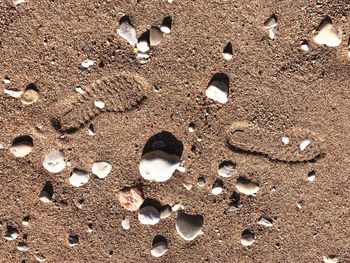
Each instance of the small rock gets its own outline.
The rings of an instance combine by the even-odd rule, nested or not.
[[[261,216],[258,221],[258,224],[262,225],[266,227],[270,227],[274,224],[272,224],[273,221],[269,218],[262,216]]]
[[[189,241],[194,239],[201,233],[203,226],[203,216],[199,215],[193,215],[187,214],[183,212],[179,212],[176,222],[176,229],[179,235],[184,239]]]
[[[170,16],[169,16],[165,18],[164,18],[162,22],[161,28],[160,29],[163,33],[168,34],[170,34],[171,30],[172,22],[172,20]]]
[[[204,187],[206,183],[205,178],[203,177],[199,177],[197,181],[197,185],[200,187]]]
[[[33,145],[30,141],[24,140],[23,141],[15,142],[10,148],[10,152],[16,157],[23,157],[27,155],[31,152]]]
[[[118,193],[118,198],[121,205],[126,209],[130,211],[134,211],[138,210],[144,201],[144,199],[140,191],[136,188],[129,188],[131,189],[120,190]]]
[[[112,168],[112,165],[106,162],[98,161],[97,163],[97,161],[93,163],[92,168],[92,173],[96,175],[98,178],[102,179],[106,177],[110,172]]]
[[[88,128],[88,133],[90,136],[94,136],[95,134],[95,132],[93,124],[91,123]]]
[[[81,87],[77,87],[75,90],[76,92],[82,95],[83,93],[84,95],[84,91]]]
[[[39,253],[40,254],[35,254],[35,258],[38,262],[42,262],[46,261],[46,259],[43,255]]]
[[[137,56],[141,59],[146,59],[146,60],[150,58],[150,55],[146,53],[138,52],[137,51]]]
[[[4,149],[4,146],[1,142],[0,145],[0,149]]]
[[[93,224],[91,223],[88,224],[88,228],[87,232],[89,233],[93,232]]]
[[[58,173],[62,171],[66,166],[65,154],[64,154],[63,150],[56,150],[47,154],[43,162],[43,165],[46,170],[52,173]]]
[[[74,168],[69,179],[70,184],[76,187],[78,187],[82,186],[88,182],[89,178],[89,173],[85,171],[80,169]]]
[[[95,107],[100,108],[98,109],[103,109],[105,107],[105,103],[100,99],[96,99],[94,102]]]
[[[117,30],[118,35],[119,35],[126,40],[127,40],[130,45],[135,45],[137,42],[136,30],[134,26],[132,26],[128,20],[129,19],[123,19],[120,23]]]
[[[225,82],[219,81],[212,81],[206,91],[206,96],[211,99],[218,102],[223,104],[227,102],[228,90],[228,88]]]
[[[307,41],[302,41],[301,44],[300,48],[304,51],[307,52],[309,51],[309,46]]]
[[[342,41],[341,37],[341,33],[333,24],[330,20],[326,19],[324,19],[320,24],[313,39],[317,44],[321,45],[325,45],[331,47],[335,47],[339,45]]]
[[[232,53],[224,52],[223,51],[223,56],[225,60],[231,60],[233,56],[233,54]]]
[[[301,151],[305,150],[308,145],[310,144],[310,140],[306,139],[302,141],[300,145],[300,151]]]
[[[277,26],[277,18],[275,14],[274,14],[268,18],[264,23],[264,25],[265,29],[269,29],[273,28]]]
[[[244,246],[248,246],[252,245],[255,241],[255,234],[252,232],[248,230],[244,230],[246,231],[243,231],[241,239],[241,244]]]
[[[127,218],[125,218],[123,219],[121,224],[123,229],[125,230],[129,230],[130,228],[130,220]]]
[[[172,209],[170,205],[166,205],[162,207],[160,213],[160,218],[163,219],[164,219],[170,216],[172,212]]]
[[[22,3],[26,2],[26,0],[12,0],[12,1],[14,5],[18,5]]]
[[[153,244],[151,251],[151,255],[155,257],[159,257],[163,256],[166,252],[168,248],[168,246],[166,242],[162,241],[158,242],[157,242]]]
[[[13,89],[6,89],[5,87],[4,92],[5,93],[14,98],[19,98],[23,93],[23,91],[21,91]]]
[[[217,195],[222,193],[223,189],[221,186],[214,186],[212,189],[212,193],[213,195]]]
[[[147,52],[149,49],[149,45],[148,41],[143,39],[144,40],[139,40],[137,44],[137,47],[138,51],[142,52],[143,53]]]
[[[155,46],[159,44],[160,44],[161,40],[162,42],[163,36],[162,31],[157,27],[152,26],[150,29],[150,44],[151,46]]]
[[[176,203],[178,204],[174,204],[172,207],[172,211],[176,212],[177,211],[180,209],[184,209],[184,206],[182,204]]]
[[[93,65],[94,65],[95,62],[93,60],[87,59],[85,60],[81,63],[81,64],[83,68],[88,68]]]
[[[276,30],[277,32],[276,28],[270,28],[268,31],[270,39],[274,40],[273,39],[275,38]]]
[[[193,185],[189,183],[183,183],[184,188],[189,191],[192,189]]]
[[[141,159],[139,168],[141,176],[145,179],[151,181],[162,182],[166,181],[170,179],[173,173],[179,166],[180,162],[180,158],[176,155],[167,153],[163,151],[159,150],[154,150],[156,151],[149,152],[143,155]]]
[[[289,144],[289,138],[287,137],[282,137],[282,142],[287,145]]]
[[[84,201],[84,199],[80,199],[78,202],[77,207],[80,209],[82,209]]]
[[[225,47],[223,51],[223,56],[225,60],[231,60],[233,56],[232,45],[230,41]]]
[[[315,171],[310,171],[308,174],[308,181],[313,182],[315,179]]]
[[[29,216],[25,216],[22,221],[22,223],[24,226],[28,226],[29,224],[30,217]]]
[[[236,163],[235,163],[231,161],[223,161],[219,166],[218,171],[218,175],[222,177],[231,177],[235,174],[236,168]]]
[[[236,184],[236,186],[239,192],[240,192],[247,195],[254,195],[258,192],[260,188],[258,184],[247,179],[243,178],[238,178]]]
[[[17,247],[18,250],[21,251],[28,251],[29,249],[29,248],[28,244],[24,242],[20,242]]]
[[[189,125],[189,132],[193,133],[195,130],[195,124],[191,122]]]
[[[170,34],[171,30],[171,28],[166,25],[162,25],[160,29],[161,29],[162,32],[166,34]]]
[[[3,80],[4,83],[6,84],[10,84],[11,81],[10,80],[8,77],[4,77]]]
[[[323,258],[323,262],[326,263],[338,263],[338,260],[336,256],[335,255],[331,255],[329,256],[324,256]]]
[[[141,209],[138,215],[138,218],[141,223],[141,224],[150,225],[154,225],[158,223],[160,219],[160,215],[159,211],[155,208],[151,206],[146,206]]]
[[[13,227],[9,226],[8,225],[7,231],[4,238],[7,240],[12,241],[10,240],[14,240],[18,237],[19,233],[17,229]]]
[[[68,238],[68,242],[69,246],[73,247],[74,246],[78,244],[79,240],[79,239],[78,235],[69,235]]]
[[[47,192],[48,191],[42,190],[39,197],[40,201],[42,201],[44,203],[48,203],[52,202],[52,196]]]
[[[21,102],[24,104],[29,105],[35,102],[39,99],[39,93],[35,85],[33,84],[29,84],[25,90],[20,98]]]

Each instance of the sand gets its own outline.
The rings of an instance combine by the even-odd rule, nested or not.
[[[349,60],[347,54],[350,4],[346,1],[313,2],[295,1],[192,1],[174,0],[171,4],[163,0],[85,1],[28,1],[15,6],[8,0],[1,0],[0,5],[0,78],[10,77],[10,85],[1,81],[0,120],[0,141],[5,147],[0,153],[0,235],[0,262],[35,262],[35,252],[44,255],[48,262],[321,262],[324,256],[336,254],[340,262],[350,262],[349,174],[350,130]],[[115,78],[115,74],[122,74],[135,83],[133,107],[118,107],[92,118],[95,136],[88,136],[87,126],[70,133],[60,131],[55,120],[60,119],[82,95],[74,90],[79,86],[87,92],[97,80]],[[240,122],[248,122],[267,133],[271,141],[280,141],[285,130],[301,130],[317,139],[317,153],[322,153],[322,158],[303,162],[275,161],[264,156],[265,145],[259,140],[253,142],[263,153],[258,155],[248,151],[234,151],[226,144],[231,125]],[[119,189],[140,183],[146,198],[154,198],[164,205],[181,203],[188,214],[199,214],[204,217],[203,234],[192,241],[185,241],[175,232],[176,212],[152,227],[138,223],[137,212],[127,211],[119,204],[116,194]],[[146,182],[139,174],[138,165],[147,141],[162,130],[171,133],[183,146],[181,157],[185,162],[186,172],[177,172],[165,183]],[[170,34],[165,35],[161,43],[149,51],[150,59],[144,64],[140,64],[132,46],[116,34],[120,18],[125,14],[129,16],[139,35],[152,26],[160,27],[163,19],[170,15],[173,22]],[[335,48],[319,46],[312,42],[311,35],[325,16],[330,16],[335,24],[344,31],[342,44]],[[205,93],[212,76],[217,73],[227,74],[229,81],[228,101],[224,106],[205,97]],[[238,211],[228,211],[236,181],[241,175],[259,183],[260,189],[256,196],[240,196]],[[50,174],[42,165],[45,154],[57,149],[64,149],[72,165],[58,174]],[[28,106],[2,92],[4,88],[12,87],[23,91],[32,82],[38,88],[40,97],[35,103]],[[224,179],[224,192],[213,196],[210,189],[218,177],[217,168],[225,159],[237,163],[235,175]],[[16,159],[8,150],[15,137],[30,135],[34,145],[29,155]],[[69,184],[69,177],[73,167],[89,171],[91,178],[86,185],[76,189]],[[155,235],[163,235],[168,241],[168,251],[160,258],[151,257],[152,242]],[[106,161],[114,167],[105,179],[101,180],[90,173],[93,161]],[[278,22],[275,38],[271,40],[262,24],[271,14],[277,14]],[[52,203],[44,203],[38,198],[46,181],[51,181],[54,191]],[[240,244],[242,232],[248,228],[257,236],[255,242],[247,248]],[[7,226],[17,227],[19,235],[15,241],[4,240]],[[262,215],[277,219],[269,229],[256,223]],[[227,62],[221,54],[228,41],[232,43],[233,58]],[[68,243],[68,235],[79,235],[79,243],[71,248]],[[126,231],[120,226],[124,217],[130,218],[130,230]],[[309,38],[309,53],[300,49],[300,42]],[[26,242],[30,249],[25,252],[16,250],[19,242]],[[96,62],[88,68],[80,65],[86,58]],[[205,187],[197,187],[197,179],[202,175],[206,181]],[[23,217],[30,215],[29,226],[21,225]],[[315,170],[314,182],[308,182],[308,173]],[[189,191],[183,187],[184,181],[195,186]],[[192,121],[196,130],[191,134],[187,128]],[[88,223],[93,223],[93,232],[88,232]],[[82,209],[76,207],[83,198]]]

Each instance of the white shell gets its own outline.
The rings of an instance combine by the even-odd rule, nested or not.
[[[94,174],[101,179],[105,178],[110,172],[112,168],[112,165],[106,162],[94,162],[92,166],[92,173]]]
[[[180,162],[180,158],[176,155],[167,153],[163,151],[159,150],[154,150],[156,151],[149,152],[143,155],[140,162],[139,170],[142,177],[147,180],[151,181],[162,182],[166,181],[171,178],[173,173],[179,166]]]
[[[227,102],[228,91],[228,87],[227,86],[224,82],[220,81],[213,81],[209,86],[206,91],[206,96],[211,99],[218,102],[223,104]]]
[[[47,154],[43,162],[43,165],[46,170],[52,173],[58,173],[62,171],[66,166],[65,154],[64,154],[63,150],[56,150]]]
[[[78,169],[74,169],[69,179],[69,181],[74,187],[78,187],[82,186],[87,183],[89,179],[89,175],[86,171]]]

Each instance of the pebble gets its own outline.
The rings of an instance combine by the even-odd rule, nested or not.
[[[138,218],[141,223],[141,224],[148,225],[154,225],[158,223],[160,219],[160,215],[159,211],[155,208],[151,206],[145,206],[147,207],[143,207],[138,214]]]
[[[23,93],[23,91],[21,91],[13,89],[6,89],[5,87],[4,92],[5,93],[14,98],[19,98]]]
[[[88,133],[90,136],[94,136],[95,134],[94,127],[92,123],[91,123],[88,128]]]
[[[309,46],[307,41],[302,41],[301,44],[300,48],[304,51],[307,52],[309,51]]]
[[[222,177],[227,177],[225,178],[231,177],[235,174],[236,168],[236,163],[235,163],[231,161],[223,161],[219,166],[218,171],[218,175]]]
[[[103,109],[105,107],[105,103],[100,99],[96,99],[94,102],[95,107],[100,108],[98,109]]]
[[[255,241],[255,234],[252,232],[248,230],[244,230],[246,231],[243,231],[241,239],[241,244],[244,246],[248,246],[252,245]]]
[[[282,142],[287,145],[289,144],[289,138],[287,137],[282,137]]]
[[[10,240],[14,240],[18,237],[19,233],[17,229],[13,227],[9,226],[6,233],[4,238],[7,240],[12,241]]]
[[[137,56],[141,59],[146,59],[146,60],[150,58],[150,55],[146,53],[137,52]]]
[[[236,184],[236,186],[239,192],[240,192],[247,195],[254,195],[258,192],[260,188],[258,184],[254,182],[251,182],[251,181],[244,178],[238,178]]]
[[[271,223],[273,222],[272,219],[262,216],[261,216],[258,221],[258,224],[261,225],[265,226],[266,227],[270,227],[274,224]]]
[[[123,219],[121,224],[123,229],[125,230],[129,230],[130,228],[130,220],[127,218],[125,218]]]
[[[0,145],[0,149],[4,149],[4,146],[1,142]]]
[[[157,242],[152,245],[151,254],[152,256],[156,257],[160,257],[164,255],[168,249],[168,244],[165,242],[163,241],[159,241],[161,242]]]
[[[312,171],[308,173],[308,181],[313,182],[315,179],[315,171]]]
[[[77,245],[79,241],[79,239],[78,235],[69,235],[68,238],[68,242],[69,246],[72,246],[70,247]]]
[[[26,0],[12,0],[12,1],[14,5],[18,5],[22,3],[26,2]]]
[[[163,151],[159,150],[154,150],[156,151],[149,152],[143,155],[140,162],[139,170],[142,177],[147,180],[152,181],[160,182],[164,182],[170,179],[175,170],[179,167],[180,163],[180,158],[176,155],[167,153]]]
[[[203,216],[199,215],[193,215],[187,214],[183,212],[179,212],[176,222],[176,229],[179,235],[184,239],[189,241],[194,239],[202,232],[203,224]]]
[[[200,187],[204,187],[206,183],[205,178],[203,177],[199,177],[197,181],[197,185]]]
[[[46,261],[46,259],[43,255],[39,253],[40,254],[35,254],[35,258],[38,262],[42,262]]]
[[[264,25],[265,29],[269,29],[273,28],[277,26],[277,19],[276,15],[273,15],[269,17],[264,23]]]
[[[143,53],[147,52],[149,49],[149,44],[147,40],[139,40],[136,47],[137,47],[138,51],[142,52]]]
[[[336,256],[335,255],[331,255],[329,256],[324,256],[323,258],[323,262],[326,263],[338,263],[338,260]]]
[[[25,216],[22,221],[22,223],[24,226],[28,226],[29,224],[30,217],[29,216]]]
[[[171,28],[167,25],[162,25],[160,29],[163,33],[168,34],[170,34],[171,30]]]
[[[23,104],[29,105],[35,102],[39,99],[39,93],[36,89],[29,87],[23,92],[23,93],[20,99]]]
[[[325,45],[331,47],[335,47],[339,45],[342,41],[341,36],[341,32],[335,27],[331,21],[327,20],[323,20],[319,26],[315,35],[313,38],[314,42],[315,42],[320,45]]]
[[[270,39],[274,39],[275,38],[276,30],[277,32],[276,28],[270,28],[268,31]]]
[[[84,94],[84,90],[80,87],[77,87],[75,90],[76,92],[80,94]]]
[[[18,250],[21,251],[28,251],[29,249],[29,248],[28,244],[24,242],[20,242],[17,247]]]
[[[56,150],[52,152],[51,152],[46,155],[44,160],[43,163],[44,168],[48,171],[52,173],[58,173],[62,171],[66,166],[65,154],[63,150]]]
[[[177,211],[180,209],[184,209],[184,206],[182,204],[178,203],[176,205],[175,203],[172,207],[172,211],[176,212]]]
[[[10,84],[11,81],[10,80],[8,77],[4,77],[3,80],[4,83],[6,84]]]
[[[212,81],[206,91],[206,96],[211,99],[218,102],[223,104],[227,102],[228,90],[227,84],[221,81]]]
[[[136,30],[134,26],[131,25],[127,19],[124,19],[119,25],[117,29],[117,31],[118,35],[119,35],[126,40],[127,40],[130,45],[135,45],[137,42]]]
[[[189,191],[192,189],[193,185],[189,183],[183,183],[184,188]]]
[[[130,211],[134,211],[138,210],[144,201],[144,199],[140,191],[136,188],[129,188],[131,189],[120,190],[118,193],[118,198],[121,205],[121,206]]]
[[[93,232],[93,224],[91,223],[88,224],[88,228],[87,232],[89,233]]]
[[[155,46],[159,44],[161,43],[159,42],[161,42],[163,38],[163,34],[161,30],[157,27],[152,26],[150,29],[150,44],[151,46]]]
[[[195,130],[195,124],[191,122],[189,125],[189,132],[193,133]]]
[[[213,185],[212,190],[212,194],[217,195],[222,193],[223,189],[223,182],[220,180],[216,180]]]
[[[106,162],[98,161],[97,161],[93,163],[92,168],[92,173],[96,175],[98,178],[102,179],[106,177],[110,172],[112,168],[112,165]]]
[[[88,68],[93,65],[94,65],[95,62],[93,60],[87,59],[85,60],[81,63],[81,64],[83,68]]]
[[[163,219],[164,219],[170,216],[172,212],[172,207],[170,205],[166,205],[162,207],[160,211],[160,218]]]
[[[302,141],[300,145],[300,149],[301,151],[305,150],[308,145],[310,144],[310,140],[306,139]]]
[[[85,171],[80,169],[74,168],[69,179],[70,184],[74,186],[74,187],[78,187],[82,186],[88,182],[89,178],[89,173]]]
[[[33,146],[31,142],[27,141],[23,141],[16,143],[10,147],[10,152],[16,157],[23,157],[27,155],[31,152]]]
[[[223,52],[223,56],[225,60],[231,60],[233,56],[233,54],[228,52]]]
[[[38,199],[44,203],[48,203],[52,202],[52,197],[49,193],[44,190],[42,190],[39,197],[40,198]]]

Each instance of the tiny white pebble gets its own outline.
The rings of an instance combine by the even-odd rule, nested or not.
[[[77,93],[82,94],[84,93],[84,91],[81,87],[77,87],[75,90]]]
[[[175,0],[168,0],[168,3],[171,3]]]
[[[13,89],[4,89],[4,93],[5,93],[10,96],[14,98],[19,98],[23,93],[23,91],[21,91]]]
[[[66,164],[67,164],[68,167],[71,167],[71,161],[69,159]]]
[[[309,51],[309,47],[308,44],[303,42],[300,47],[303,51],[308,52]]]
[[[151,56],[149,54],[145,53],[138,52],[137,55],[139,58],[143,59],[147,59]]]
[[[268,30],[270,39],[274,39],[275,38],[276,28],[271,28]]]
[[[288,143],[289,145],[289,138],[287,137],[282,137],[282,142],[287,145]]]
[[[127,218],[125,218],[123,219],[121,225],[122,223],[122,228],[125,230],[129,230],[130,228],[130,220]]]
[[[195,124],[194,123],[190,123],[189,126],[189,132],[193,133],[195,130]]]
[[[162,25],[160,29],[163,33],[168,34],[170,34],[171,30],[169,26],[165,25]]]
[[[229,60],[231,60],[233,56],[231,53],[225,52],[223,54],[224,59]]]
[[[22,3],[27,1],[25,0],[12,0],[13,4],[17,5]]]
[[[308,176],[308,181],[313,182],[315,179],[315,172],[313,171],[309,173]]]
[[[105,107],[105,104],[102,100],[98,99],[94,101],[94,104],[97,108],[102,109]]]
[[[174,211],[174,212],[179,210],[180,209],[184,209],[184,206],[178,203],[174,205],[173,204],[172,211]]]
[[[308,145],[310,144],[310,140],[306,139],[302,141],[300,145],[300,149],[301,151],[305,150]]]
[[[5,84],[9,84],[10,83],[10,79],[6,77],[3,79],[3,81]]]
[[[1,142],[0,144],[0,149],[3,149],[4,147],[4,146]]]
[[[87,183],[89,179],[89,173],[83,170],[74,168],[69,179],[70,184],[75,187],[80,187]]]
[[[221,193],[222,193],[223,189],[221,186],[216,186],[212,188],[212,194],[217,195]]]
[[[93,163],[92,168],[92,173],[96,175],[98,178],[102,179],[106,177],[110,172],[112,169],[112,165],[106,162],[98,161],[97,161]]]
[[[21,242],[20,242],[17,247],[18,250],[21,251],[25,251],[29,250],[29,247],[27,243]]]
[[[302,203],[300,201],[297,205],[297,206],[300,210],[302,207]]]
[[[198,186],[200,187],[204,187],[206,182],[205,181],[204,177],[199,177],[197,183]]]
[[[149,45],[147,41],[145,40],[140,40],[137,44],[137,48],[140,52],[144,53],[148,51],[149,49]]]
[[[81,67],[88,68],[94,64],[94,61],[89,59],[84,60],[81,64],[83,66]]]
[[[93,225],[92,224],[88,224],[88,228],[87,232],[89,233],[93,232]]]
[[[189,183],[183,183],[184,188],[189,191],[192,189],[193,185]]]

